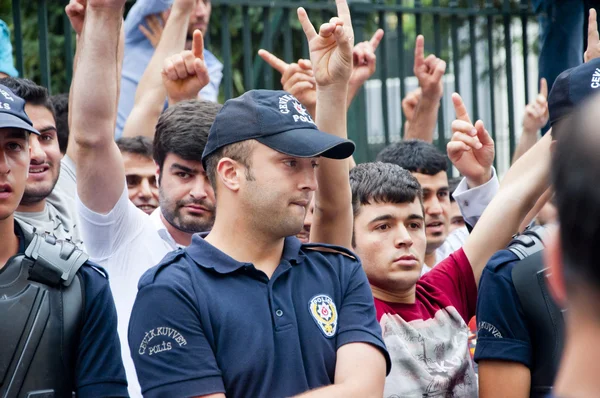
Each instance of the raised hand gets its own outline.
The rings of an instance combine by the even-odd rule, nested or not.
[[[69,4],[65,7],[65,11],[70,21],[71,25],[77,36],[81,35],[83,27],[87,2],[86,0],[70,0]]]
[[[422,97],[428,99],[435,101],[439,101],[442,97],[443,93],[443,87],[442,78],[446,69],[446,62],[432,54],[425,58],[424,57],[424,38],[421,34],[416,37],[414,60],[414,66],[413,71],[419,82],[419,85],[422,90]]]
[[[353,49],[353,67],[350,79],[350,84],[361,85],[368,79],[371,77],[376,70],[376,55],[375,53],[384,35],[384,31],[382,29],[378,29],[369,41],[366,41],[356,44]]]
[[[142,33],[150,42],[153,47],[156,48],[160,40],[163,30],[163,25],[161,16],[157,14],[155,15],[150,15],[145,18],[148,28],[147,28],[142,24],[139,25],[139,29]]]
[[[461,174],[465,176],[470,187],[478,186],[487,182],[491,177],[491,169],[495,154],[494,142],[485,127],[483,122],[479,119],[473,126],[465,106],[459,94],[453,93],[452,98],[457,118],[452,123],[452,127],[453,135],[451,140],[447,145],[447,152],[449,158]]]
[[[548,123],[549,116],[549,112],[547,99],[548,93],[548,89],[546,79],[542,78],[540,81],[540,91],[537,98],[525,107],[525,112],[523,120],[523,132],[528,133],[535,134]]]
[[[316,83],[322,87],[333,85],[347,85],[352,71],[352,50],[354,43],[354,37],[348,4],[345,0],[336,0],[338,15],[320,27],[318,35],[306,12],[301,6],[298,10],[298,16],[308,41],[311,61],[313,66]]]
[[[600,39],[598,30],[597,17],[596,9],[592,8],[589,10],[588,25],[588,31],[587,48],[584,54],[584,62],[588,62],[593,59],[600,57]]]
[[[264,49],[260,49],[258,53],[263,60],[282,75],[281,82],[283,89],[296,97],[307,109],[312,116],[315,117],[316,97],[316,83],[313,72],[311,60],[299,59],[297,63],[293,63],[289,64]]]
[[[203,37],[201,31],[196,29],[193,34],[192,50],[187,50],[166,59],[164,65],[162,72],[163,83],[167,91],[167,95],[170,103],[175,103],[183,100],[196,98],[200,90],[209,83],[210,80],[207,68],[204,61],[203,50],[204,50]]]

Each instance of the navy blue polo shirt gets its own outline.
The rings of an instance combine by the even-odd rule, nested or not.
[[[82,277],[82,282],[84,294],[84,311],[77,349],[75,366],[73,370],[75,383],[74,389],[79,397],[87,398],[114,397],[128,397],[127,382],[124,368],[121,357],[121,351],[117,328],[117,316],[116,309],[106,273],[99,267],[87,261],[79,270],[78,274]],[[19,254],[25,252],[25,239],[21,228],[15,220],[15,233],[19,239]]]
[[[519,261],[518,257],[509,250],[500,250],[488,262],[482,273],[479,286],[479,292],[476,310],[477,328],[477,343],[474,357],[475,361],[486,360],[501,360],[520,363],[530,368],[532,364],[532,347],[523,309],[512,280],[512,269]]]
[[[322,251],[323,246],[302,245],[296,237],[286,238],[281,261],[270,279],[251,264],[238,262],[211,245],[196,233],[189,248],[173,251],[157,266],[146,272],[141,279],[129,326],[129,344],[144,397],[175,396],[195,396],[224,392],[228,397],[281,397],[299,394],[312,389],[333,384],[337,351],[342,345],[357,342],[366,342],[379,348],[386,359],[389,372],[390,360],[383,341],[369,284],[360,262],[348,251],[334,247],[337,253]]]

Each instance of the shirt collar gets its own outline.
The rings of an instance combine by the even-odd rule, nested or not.
[[[166,227],[161,218],[161,210],[159,206],[149,216],[152,223],[161,239],[167,243],[174,250],[183,246],[177,244],[173,238],[168,231]]]
[[[191,244],[185,249],[188,255],[201,267],[214,269],[217,272],[223,274],[230,273],[244,267],[251,266],[251,263],[239,262],[204,240],[209,232],[198,233],[193,235]],[[280,263],[284,262],[288,262],[293,265],[301,263],[304,259],[305,255],[301,251],[301,242],[294,236],[285,238],[282,256]]]

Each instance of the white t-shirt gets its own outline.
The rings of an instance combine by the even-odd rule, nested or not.
[[[15,212],[15,218],[20,221],[35,227],[37,231],[41,233],[46,232],[53,234],[57,239],[70,239],[81,246],[82,239],[79,227],[78,215],[76,209],[76,196],[77,188],[74,165],[72,160],[65,155],[61,161],[59,178],[52,192],[46,199],[46,206],[42,212]]]
[[[140,278],[148,269],[158,264],[167,253],[179,248],[160,219],[160,207],[149,216],[139,209],[129,200],[127,187],[124,181],[123,192],[115,206],[108,214],[100,214],[89,210],[77,196],[77,208],[79,213],[82,233],[90,259],[104,268],[107,272],[118,315],[118,331],[120,339],[123,361],[126,372],[130,397],[142,397],[141,392],[128,344],[128,324],[137,292],[137,285]]]

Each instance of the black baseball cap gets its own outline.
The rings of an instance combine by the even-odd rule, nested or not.
[[[251,90],[236,98],[227,101],[217,115],[210,129],[206,146],[202,155],[202,160],[204,167],[206,158],[222,147],[238,142],[253,139],[279,152],[296,157],[315,157],[319,156],[335,159],[345,159],[352,155],[355,149],[355,144],[351,141],[320,131],[307,111],[295,97],[284,91],[262,90]]]
[[[34,129],[31,121],[25,111],[25,101],[12,92],[8,87],[0,84],[0,128],[13,128],[25,130],[38,135],[41,134],[35,129]]]
[[[561,73],[554,82],[548,98],[549,118],[551,125],[567,116],[580,104],[595,93],[600,91],[600,58],[596,58],[588,62],[569,69]]]

